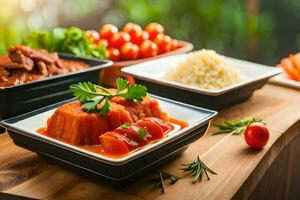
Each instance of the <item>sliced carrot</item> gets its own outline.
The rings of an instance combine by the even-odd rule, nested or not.
[[[129,153],[129,150],[125,142],[123,141],[122,140],[120,135],[116,132],[112,131],[113,132],[108,132],[104,134],[99,137],[100,143],[100,144],[105,152],[105,153],[113,155],[124,155]],[[124,138],[125,140],[127,139],[125,138]]]
[[[162,128],[158,125],[155,123],[151,121],[147,121],[141,120],[137,122],[136,125],[144,128],[151,136],[149,139],[150,140],[155,140],[160,139],[164,137],[164,132]]]
[[[294,55],[290,55],[289,57],[292,62],[295,69],[297,69],[299,77],[300,75],[300,52]]]
[[[173,128],[172,125],[166,122],[159,118],[155,117],[149,117],[142,119],[145,121],[149,121],[153,122],[158,125],[162,128],[164,132],[171,130]]]
[[[147,145],[149,143],[148,138],[150,137],[146,137],[142,139],[141,139],[138,134],[138,129],[139,131],[140,127],[132,124],[127,128],[118,127],[115,131],[124,136],[132,141],[129,145],[128,143],[128,148],[131,150]]]
[[[300,74],[298,74],[298,72],[294,67],[292,61],[288,58],[284,58],[280,61],[282,62],[279,64],[291,78],[292,79],[298,81],[300,81]]]

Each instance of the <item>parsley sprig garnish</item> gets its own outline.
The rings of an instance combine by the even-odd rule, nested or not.
[[[244,133],[247,126],[255,122],[261,122],[261,120],[257,120],[253,117],[243,117],[245,118],[240,118],[236,120],[232,121],[225,121],[221,124],[213,124],[220,130],[214,133],[212,134],[214,135],[223,134],[227,134],[240,135]]]
[[[196,160],[195,160],[191,163],[187,164],[183,164],[181,165],[185,167],[180,170],[183,170],[185,172],[190,172],[192,174],[193,178],[193,183],[196,183],[197,181],[201,181],[204,173],[207,178],[208,181],[210,178],[208,174],[208,173],[216,175],[218,174],[212,170],[208,167],[200,160],[199,155]]]
[[[80,82],[76,84],[72,84],[69,89],[73,94],[81,103],[84,111],[89,112],[93,112],[97,111],[102,116],[106,115],[110,110],[110,105],[109,100],[116,96],[123,97],[128,100],[142,101],[142,97],[146,96],[147,90],[145,86],[137,84],[130,86],[127,80],[121,78],[117,78],[116,81],[117,85],[117,89],[116,93],[112,93],[106,88],[90,82]]]

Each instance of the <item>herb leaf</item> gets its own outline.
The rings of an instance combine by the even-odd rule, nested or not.
[[[132,100],[136,100],[141,101],[143,96],[145,96],[146,92],[147,92],[147,88],[145,86],[136,84],[132,86],[130,86],[128,87],[128,91],[125,93],[120,96],[122,96],[127,99]]]
[[[193,183],[196,183],[197,181],[201,181],[204,173],[207,178],[208,181],[210,178],[208,174],[208,173],[216,175],[218,174],[212,170],[208,167],[200,160],[199,156],[196,157],[198,158],[191,163],[187,164],[183,164],[181,165],[185,167],[180,170],[183,170],[185,172],[190,172],[192,174],[193,178]]]
[[[80,82],[77,84],[72,84],[69,88],[72,93],[73,91],[73,95],[77,97],[81,103],[85,103],[88,99],[92,99],[100,95],[97,93],[93,83],[89,82]]]
[[[170,182],[170,184],[175,184],[180,178],[181,180],[181,178],[177,176],[166,172],[160,171],[160,172],[162,175],[163,179],[168,179]]]
[[[224,134],[228,134],[239,135],[244,133],[247,126],[255,122],[261,122],[261,120],[256,120],[255,118],[251,117],[243,117],[245,118],[240,118],[236,120],[232,121],[224,121],[223,124],[213,124],[220,130],[214,133],[213,134],[213,135]]]
[[[148,132],[145,130],[147,129],[145,129],[141,127],[140,127],[137,133],[139,138],[139,139],[143,139],[147,136]]]
[[[106,115],[110,111],[110,107],[109,100],[115,97],[119,96],[124,98],[128,100],[134,100],[141,101],[143,97],[147,95],[147,88],[142,85],[137,85],[137,84],[130,86],[128,82],[129,81],[119,78],[115,81],[117,81],[117,94],[111,94],[108,89],[90,82],[80,82],[76,84],[72,84],[69,88],[73,95],[78,98],[78,99],[83,105],[83,110],[87,112],[92,112],[97,111],[101,116]],[[104,104],[99,110],[98,105],[102,103],[105,100]]]
[[[162,192],[165,193],[165,191],[164,180],[161,172],[159,170],[159,175],[161,184]]]
[[[105,98],[105,102],[103,106],[99,112],[100,115],[105,116],[110,110],[110,106],[109,102],[107,98]]]
[[[50,51],[54,51],[61,52],[70,53],[74,54],[78,56],[90,57],[99,58],[106,58],[106,48],[92,43],[86,36],[86,31],[83,30],[77,27],[62,28],[58,27],[50,31],[34,31],[29,33],[23,37],[23,41],[22,43],[33,48],[38,49],[46,49]]]
[[[128,129],[130,125],[130,123],[126,122],[124,123],[120,126],[122,129]]]
[[[97,105],[102,101],[104,97],[102,96],[97,96],[95,97],[90,100],[86,101],[83,105],[83,110],[87,112],[93,112],[96,108],[97,110]]]
[[[122,79],[123,78],[118,78],[116,79],[117,85],[117,93],[118,93],[127,88],[128,88],[129,84],[128,80]]]
[[[181,180],[181,178],[177,176],[166,172],[160,171],[158,171],[158,177],[156,177],[153,179],[151,180],[155,182],[154,187],[156,187],[161,186],[162,192],[165,193],[165,189],[164,180],[169,180],[169,183],[172,185],[176,183],[180,178]]]

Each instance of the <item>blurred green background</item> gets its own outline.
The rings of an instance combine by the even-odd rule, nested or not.
[[[164,25],[168,34],[175,38],[192,42],[196,49],[206,48],[213,49],[220,53],[225,55],[262,63],[273,65],[279,62],[280,58],[299,51],[300,49],[300,0],[266,0],[262,1],[256,0],[178,0],[174,1],[170,0],[1,0],[0,15],[0,54],[5,54],[8,47],[21,42],[21,37],[27,32],[31,30],[43,29],[48,30],[58,26],[67,27],[73,25],[86,29],[98,29],[100,25],[107,23],[112,23],[120,27],[129,21],[144,25],[153,21],[158,22]]]

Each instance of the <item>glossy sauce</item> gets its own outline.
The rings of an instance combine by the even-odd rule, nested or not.
[[[113,158],[120,158],[125,157],[139,150],[155,143],[159,141],[168,136],[168,133],[172,131],[174,128],[175,127],[171,124],[168,124],[172,127],[164,133],[164,137],[150,142],[150,143],[142,147],[137,148],[131,151],[127,154],[119,155],[113,155],[106,153],[103,149],[101,145],[81,145],[83,146],[78,145],[74,145],[72,144],[70,145],[76,146],[80,148],[94,153],[99,154],[106,157]],[[170,118],[170,123],[173,123],[178,125],[182,128],[184,128],[188,126],[188,123],[187,123],[183,121],[172,118]],[[37,129],[37,132],[48,137],[49,137],[53,138],[47,133],[47,129],[46,127],[42,127],[42,128]],[[71,144],[65,141],[58,138],[55,138],[56,139],[65,143]]]

